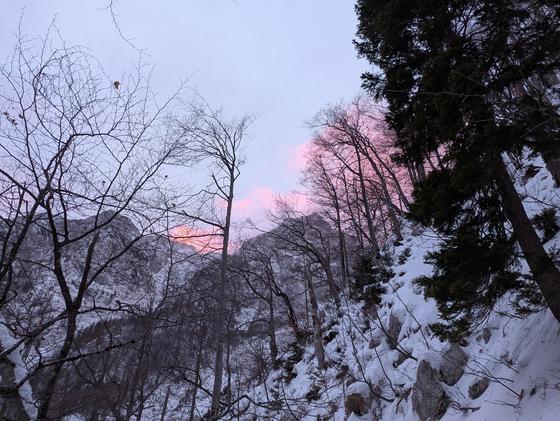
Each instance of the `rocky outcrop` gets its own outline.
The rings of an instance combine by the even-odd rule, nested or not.
[[[440,375],[443,382],[451,386],[456,384],[463,375],[468,359],[468,357],[459,344],[455,343],[443,354],[443,360],[440,366]]]
[[[449,399],[441,384],[439,383],[437,370],[433,369],[428,361],[422,360],[418,365],[416,381],[413,387],[412,394],[412,406],[422,421],[434,421],[440,419],[445,413],[449,404]]]
[[[470,385],[468,391],[469,397],[472,399],[476,399],[482,395],[487,389],[489,387],[490,381],[488,378],[481,378]]]

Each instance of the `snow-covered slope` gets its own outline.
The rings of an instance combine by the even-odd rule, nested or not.
[[[442,419],[446,421],[556,420],[560,411],[560,326],[547,309],[524,318],[515,317],[508,297],[503,297],[489,317],[480,324],[470,336],[455,344],[441,342],[428,327],[439,320],[435,302],[424,299],[421,288],[412,281],[433,271],[424,256],[437,247],[439,239],[433,232],[406,224],[403,228],[404,241],[386,252],[391,256],[393,274],[377,307],[350,299],[343,291],[340,307],[333,305],[325,286],[317,288],[327,369],[319,370],[312,340],[296,341],[285,314],[277,314],[276,337],[280,367],[271,369],[266,328],[267,305],[244,290],[242,281],[234,286],[239,302],[232,329],[230,356],[233,404],[227,413],[240,420],[333,420],[382,420],[386,421]],[[162,245],[149,236],[128,258],[119,263],[92,287],[87,299],[109,306],[119,302],[138,303],[158,296],[168,264]],[[291,296],[299,322],[308,329],[307,298],[300,276],[301,256],[296,250],[283,250],[273,232],[263,234],[253,241],[274,250],[274,268],[279,286]],[[523,168],[516,170],[517,187],[531,218],[544,209],[560,205],[560,196],[541,160],[527,157]],[[180,376],[172,375],[164,379],[147,402],[143,415],[145,419],[159,419],[166,400],[167,420],[189,419],[193,385]],[[213,376],[211,340],[203,353],[201,372],[202,388],[198,388],[195,419],[201,419],[210,407],[209,392]],[[125,233],[135,229],[121,220],[120,231],[111,229],[104,234],[103,244],[108,250]],[[185,289],[185,274],[194,271],[196,265],[186,260],[172,275],[181,291]],[[327,235],[333,267],[337,266],[336,235],[324,226]],[[28,253],[39,253],[41,241],[48,241],[38,231],[26,246]],[[560,233],[544,244],[553,257],[560,246]],[[169,306],[172,312],[190,302],[189,296],[178,295]],[[70,250],[66,263],[70,272],[84,250]],[[17,369],[25,367],[18,348],[10,356]],[[86,315],[82,320],[82,329],[95,325],[95,320]],[[31,401],[31,391],[28,384],[19,392]],[[6,347],[13,339],[5,334],[0,340]],[[168,343],[182,338],[165,333]],[[30,290],[34,297],[49,291],[36,289]],[[65,419],[85,419],[77,412]],[[14,303],[14,308],[27,311],[23,303]],[[205,279],[210,282],[214,275],[210,269]],[[50,342],[55,342],[60,336],[53,333]],[[61,304],[52,301],[52,312]],[[529,271],[522,260],[520,270]],[[248,251],[249,243],[237,253]]]
[[[425,254],[437,246],[437,236],[429,231],[415,232],[408,226],[402,243],[392,251],[395,263],[392,269],[395,275],[390,281],[380,306],[375,309],[345,299],[340,310],[325,305],[324,338],[329,341],[326,347],[329,368],[322,373],[317,367],[312,346],[306,346],[302,360],[295,365],[295,378],[288,382],[280,369],[272,373],[265,383],[250,392],[252,402],[271,402],[271,396],[278,396],[277,406],[263,405],[253,411],[258,419],[345,420],[382,420],[386,421],[430,419],[481,421],[516,420],[560,420],[560,326],[549,311],[545,310],[525,318],[515,318],[507,296],[502,298],[495,310],[473,333],[458,344],[443,343],[429,330],[429,324],[439,321],[434,301],[423,299],[422,290],[411,282],[417,277],[431,273],[432,267],[424,262]],[[560,204],[558,194],[541,160],[529,158],[528,163],[539,171],[530,178],[522,177],[523,170],[519,170],[517,186],[531,218],[544,208]],[[559,250],[560,240],[558,235],[545,244],[549,251]],[[526,263],[522,262],[523,270],[527,271]]]

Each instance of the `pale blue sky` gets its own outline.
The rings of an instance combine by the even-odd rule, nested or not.
[[[298,175],[293,160],[299,146],[306,142],[310,134],[304,123],[326,104],[357,93],[360,86],[360,75],[367,67],[364,61],[358,61],[352,42],[356,27],[352,0],[169,0],[156,2],[152,0],[117,0],[116,7],[119,23],[125,35],[133,40],[134,44],[148,53],[147,61],[154,65],[153,88],[163,95],[172,91],[184,75],[194,75],[190,83],[215,106],[223,106],[229,115],[251,112],[260,115],[251,130],[252,136],[247,148],[248,161],[238,185],[238,196],[251,208],[259,208],[259,198],[268,191],[283,192],[298,189]],[[44,34],[50,22],[56,17],[56,25],[70,45],[78,44],[87,47],[100,60],[108,74],[119,74],[138,60],[138,53],[119,37],[108,12],[101,10],[110,0],[40,0],[18,1],[0,0],[0,55],[4,57],[14,42],[13,33],[17,27],[20,14],[24,7],[23,30],[31,36]]]

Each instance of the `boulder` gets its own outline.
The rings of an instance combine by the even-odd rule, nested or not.
[[[395,314],[391,313],[389,320],[389,324],[387,330],[387,339],[390,347],[394,349],[397,347],[398,343],[399,336],[402,326],[402,322]]]
[[[440,366],[440,373],[442,381],[451,386],[456,384],[463,375],[465,367],[469,358],[458,343],[453,343],[449,349],[443,354],[443,360]]]
[[[380,337],[376,336],[372,338],[371,338],[368,344],[369,349],[373,349],[376,348],[381,344],[382,340]]]
[[[347,390],[347,394],[345,402],[345,408],[347,417],[352,413],[359,416],[366,415],[369,411],[372,403],[372,399],[371,392],[367,384],[363,382],[357,382],[350,385]]]
[[[418,415],[421,421],[434,421],[440,419],[445,413],[449,405],[449,399],[441,384],[439,383],[437,370],[433,369],[427,360],[421,360],[418,366],[416,380],[412,390],[412,395],[411,399],[413,408]]]
[[[481,378],[476,381],[469,386],[468,393],[470,398],[472,399],[476,399],[482,395],[487,389],[489,387],[490,381],[488,378]]]
[[[362,395],[358,394],[350,394],[352,395],[347,395],[346,399],[345,404],[346,415],[348,416],[353,413],[359,416],[365,415],[369,411],[369,407],[365,399]]]

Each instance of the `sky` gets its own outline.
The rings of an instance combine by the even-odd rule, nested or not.
[[[185,77],[190,77],[190,85],[203,95],[213,107],[222,107],[229,117],[249,113],[259,116],[251,127],[246,149],[247,160],[237,187],[237,198],[234,210],[236,218],[261,218],[263,209],[271,205],[273,195],[299,191],[299,171],[303,163],[304,146],[312,134],[305,124],[326,104],[354,96],[360,90],[360,75],[368,65],[357,58],[352,43],[356,29],[356,20],[352,0],[168,0],[159,2],[142,0],[114,0],[117,21],[123,35],[145,53],[144,60],[154,66],[152,88],[161,95],[169,95]],[[53,20],[68,45],[80,45],[89,49],[100,61],[108,74],[120,75],[138,61],[138,52],[121,38],[106,7],[110,0],[63,0],[51,1],[39,0],[17,1],[0,0],[0,57],[5,57],[15,41],[14,34],[23,9],[23,32],[31,37],[43,35]]]

